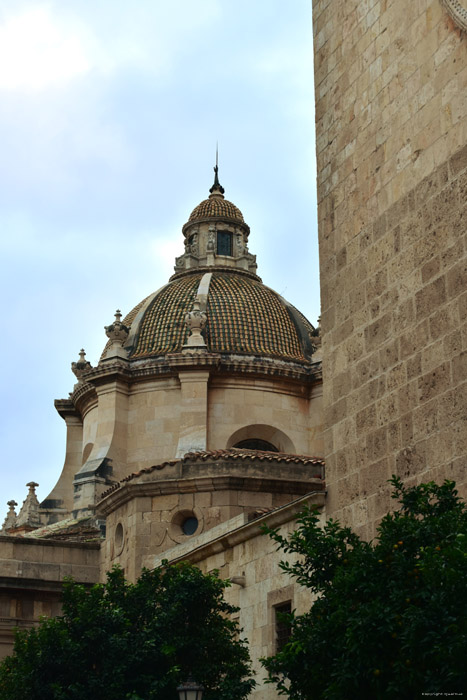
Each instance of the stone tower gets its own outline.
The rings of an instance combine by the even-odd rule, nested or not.
[[[467,2],[454,0],[313,0],[315,64],[319,238],[321,278],[325,436],[328,492],[327,515],[334,515],[371,537],[376,523],[392,507],[387,479],[395,473],[408,483],[453,478],[466,496],[467,408],[467,293],[466,289],[467,243],[466,228],[467,168]]]

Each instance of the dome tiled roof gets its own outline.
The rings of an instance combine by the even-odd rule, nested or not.
[[[185,323],[185,315],[192,307],[202,275],[196,274],[173,281],[157,293],[148,306],[139,324],[136,345],[131,353],[132,357],[157,356],[180,351],[187,338],[187,327]]]
[[[214,353],[254,355],[309,363],[312,353],[311,335],[314,329],[303,316],[276,293],[255,278],[235,272],[214,271],[210,282],[206,308],[207,322],[204,331],[207,350]],[[124,321],[125,325],[131,325],[132,343],[129,355],[131,360],[180,352],[189,337],[184,315],[191,310],[203,275],[199,272],[173,280],[148,300],[144,309],[139,305],[138,313],[131,312]]]
[[[235,220],[244,223],[244,219],[241,211],[231,202],[220,197],[211,197],[202,201],[191,213],[188,223],[191,223],[198,220],[202,220],[210,218],[226,218]]]

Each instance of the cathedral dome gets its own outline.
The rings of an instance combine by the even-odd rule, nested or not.
[[[121,323],[118,316],[116,323],[106,328],[109,339],[123,338],[125,356],[131,361],[162,357],[194,350],[226,356],[244,356],[279,360],[309,365],[314,347],[315,329],[296,309],[270,288],[264,285],[256,274],[256,257],[249,252],[247,240],[249,229],[240,210],[232,203],[224,199],[224,188],[219,184],[217,164],[214,183],[210,190],[210,196],[193,210],[188,221],[183,228],[185,251],[175,262],[175,273],[166,285],[140,303]],[[110,352],[108,343],[101,359],[108,359],[115,356],[115,348]]]
[[[212,218],[227,219],[238,222],[244,223],[244,219],[241,211],[231,202],[219,197],[212,197],[211,197],[201,202],[198,206],[194,208],[189,218],[188,223],[192,223]]]
[[[175,279],[139,304],[124,320],[124,325],[130,328],[130,333],[126,346],[130,360],[161,356],[182,351],[190,333],[185,319],[201,291],[206,294],[204,303],[206,322],[203,333],[207,351],[213,353],[258,356],[307,363],[311,360],[313,327],[298,311],[278,294],[266,286],[255,276],[236,271],[213,271],[207,274],[200,271]]]

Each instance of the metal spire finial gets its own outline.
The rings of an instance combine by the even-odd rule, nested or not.
[[[209,190],[211,194],[217,192],[223,195],[225,191],[223,187],[220,185],[218,177],[218,143],[216,140],[216,164],[214,167],[215,176],[213,185]]]

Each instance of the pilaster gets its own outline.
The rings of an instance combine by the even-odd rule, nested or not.
[[[180,427],[179,439],[176,457],[180,457],[189,452],[195,452],[205,450],[207,446],[208,399],[208,384],[210,373],[206,371],[179,372],[181,394]]]

